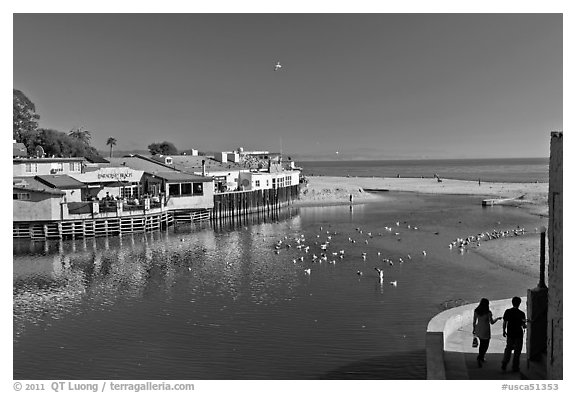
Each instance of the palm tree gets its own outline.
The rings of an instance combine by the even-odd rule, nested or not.
[[[83,143],[84,144],[88,145],[90,144],[91,136],[90,132],[85,129],[84,127],[80,126],[81,127],[76,127],[71,130],[68,134],[70,137],[77,139]]]
[[[112,155],[113,146],[115,146],[117,141],[115,138],[111,137],[110,136],[105,144],[110,146],[110,157],[111,159]]]

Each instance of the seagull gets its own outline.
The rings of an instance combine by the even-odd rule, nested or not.
[[[362,276],[363,273],[362,272],[358,270],[357,273],[359,276]]]
[[[281,67],[282,69],[282,66],[279,61],[278,61],[275,66],[274,69],[274,71],[278,71]]]
[[[311,269],[309,268],[307,269],[305,269],[304,272],[309,275],[310,275],[311,271]]]
[[[378,273],[380,281],[383,281],[384,276],[384,272],[383,270],[376,267],[374,268]]]
[[[393,281],[391,281],[390,284],[396,287],[397,285],[397,280]]]
[[[422,251],[423,256],[426,256],[426,251]]]

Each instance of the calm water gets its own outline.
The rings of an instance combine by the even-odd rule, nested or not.
[[[479,198],[387,193],[384,200],[363,205],[293,208],[277,219],[260,223],[254,218],[236,225],[172,228],[166,232],[49,243],[14,242],[14,379],[342,379],[425,379],[425,331],[429,319],[453,302],[476,302],[482,297],[497,299],[525,294],[526,289],[535,285],[538,279],[501,268],[471,251],[463,254],[448,249],[447,244],[457,238],[496,228],[509,229],[519,225],[532,232],[544,219],[527,215],[518,209],[501,207],[481,208]],[[335,232],[328,247],[329,260],[336,258],[336,264],[310,262],[312,253],[320,255],[320,247],[313,243],[327,240],[326,231]],[[311,249],[307,255],[293,240],[303,235]],[[280,239],[293,245],[274,253],[274,244]],[[386,278],[380,285],[374,267],[385,268]],[[343,260],[332,256],[332,252],[346,250]],[[393,258],[394,267],[380,261],[384,257]],[[393,233],[384,231],[384,226],[394,226]],[[361,252],[367,252],[367,261],[361,258]],[[388,283],[397,279],[397,288]],[[348,236],[358,241],[350,244]]]
[[[393,160],[371,161],[315,161],[299,162],[298,165],[302,167],[305,175],[377,177],[395,177],[399,174],[403,177],[431,177],[436,174],[443,178],[462,180],[472,180],[477,181],[480,177],[483,181],[498,182],[548,182],[548,158],[517,158],[515,159],[480,159],[424,160]]]

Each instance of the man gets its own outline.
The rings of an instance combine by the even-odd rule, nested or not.
[[[523,344],[524,330],[526,327],[526,316],[524,312],[518,309],[521,303],[521,299],[518,297],[513,297],[512,302],[513,307],[506,310],[503,316],[503,335],[507,340],[501,367],[504,372],[511,358],[512,350],[514,353],[512,363],[512,369],[515,373],[519,371],[520,356],[522,351]]]

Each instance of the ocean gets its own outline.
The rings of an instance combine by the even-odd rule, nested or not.
[[[436,174],[441,178],[476,181],[480,179],[488,182],[548,182],[549,175],[548,170],[549,158],[511,158],[509,159],[455,159],[413,160],[381,160],[359,161],[305,161],[297,162],[296,165],[303,168],[303,175],[330,176],[373,177],[397,177],[397,176],[414,178],[421,177],[432,177]]]

